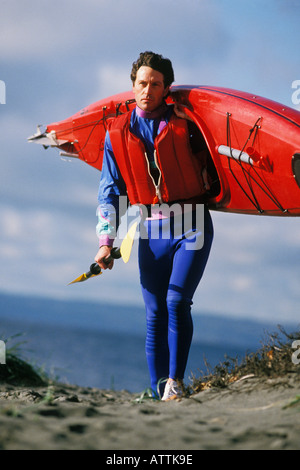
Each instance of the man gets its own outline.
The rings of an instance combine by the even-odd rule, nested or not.
[[[143,215],[140,231],[139,250],[139,265],[141,286],[146,309],[147,334],[146,339],[146,353],[152,388],[165,401],[183,395],[183,381],[193,333],[193,324],[191,316],[192,298],[203,274],[209,254],[213,237],[212,223],[208,209],[204,205],[204,244],[203,239],[203,227],[199,228],[195,222],[196,209],[205,202],[205,193],[209,187],[206,170],[206,151],[201,148],[195,148],[191,134],[190,125],[181,112],[165,102],[174,78],[173,68],[170,60],[152,52],[143,52],[133,65],[131,75],[136,105],[135,109],[118,117],[109,128],[106,136],[102,172],[99,189],[99,220],[97,228],[100,247],[95,259],[102,269],[113,268],[113,262],[105,262],[110,255],[117,227],[114,221],[119,219],[119,197],[127,195],[130,204],[144,205],[149,213]],[[173,204],[182,209],[182,213],[168,213],[162,208]],[[183,221],[186,207],[191,208],[188,215],[193,222],[187,228]],[[116,214],[110,208],[115,208]]]

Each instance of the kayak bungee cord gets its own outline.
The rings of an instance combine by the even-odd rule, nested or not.
[[[254,125],[249,131],[249,135],[240,153],[239,157],[234,158],[232,152],[231,140],[230,125],[230,118],[231,114],[227,112],[227,145],[230,149],[230,153],[231,157],[228,157],[228,162],[230,171],[235,180],[245,195],[257,210],[259,213],[263,213],[264,211],[260,206],[258,201],[253,187],[251,183],[255,182],[257,185],[265,194],[283,213],[288,211],[284,209],[265,182],[262,177],[258,174],[257,170],[253,165],[249,171],[243,164],[242,166],[241,156],[247,144],[250,139],[253,132],[255,131],[252,143],[252,147],[256,138],[257,134],[259,128],[258,123],[260,121],[261,117],[258,118]],[[236,176],[232,168],[231,163],[232,158],[233,159],[237,162],[241,169],[250,191],[251,197]],[[253,170],[258,178],[261,180],[261,185],[250,172]],[[249,180],[247,177],[248,174]],[[263,184],[265,187],[264,189]]]
[[[86,139],[85,143],[80,148],[76,149],[77,153],[81,153],[84,161],[85,159],[83,155],[83,151],[89,142],[92,135],[98,125],[102,122],[106,133],[107,129],[107,119],[112,118],[118,117],[118,116],[124,114],[120,109],[123,103],[125,105],[128,112],[130,110],[129,105],[136,101],[133,99],[130,100],[126,100],[124,103],[122,102],[117,103],[115,112],[111,113],[107,115],[105,113],[107,106],[102,106],[102,117],[93,123],[89,122],[83,125],[68,129],[64,129],[61,133],[65,133],[67,130],[71,130],[75,132],[79,129],[93,125],[91,130],[89,134]],[[98,154],[96,160],[98,159],[100,153],[104,148],[100,145],[99,146]],[[57,130],[57,137],[59,136],[60,132]],[[73,147],[73,143],[69,143],[70,146]]]
[[[231,159],[232,159],[234,158],[232,152],[231,140],[230,125],[230,118],[231,114],[227,112],[227,145],[230,149],[231,158],[229,157],[228,158],[229,169],[230,169],[232,175],[239,186],[249,200],[258,211],[258,212],[263,213],[263,211],[260,207],[256,199],[254,194],[251,195],[254,197],[254,202],[253,200],[249,195],[233,172],[231,164]],[[241,151],[238,159],[234,159],[239,165],[244,173],[244,167],[241,163],[240,157],[241,157],[243,149],[244,149],[246,144],[245,144],[242,150]],[[249,130],[251,132],[253,128]],[[246,142],[249,140],[249,136]],[[250,187],[251,192],[253,193],[253,192]]]

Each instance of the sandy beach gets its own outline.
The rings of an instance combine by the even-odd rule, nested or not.
[[[298,373],[291,373],[279,378],[260,378],[253,376],[242,378],[223,389],[213,388],[202,391],[187,398],[167,402],[153,401],[148,399],[138,402],[139,394],[132,394],[125,391],[114,391],[80,387],[72,385],[57,384],[40,387],[20,387],[7,384],[0,384],[0,450],[110,450],[112,458],[115,450],[186,450],[300,450],[300,379]]]

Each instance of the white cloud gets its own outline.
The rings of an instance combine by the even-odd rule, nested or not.
[[[117,57],[125,62],[133,58],[142,50],[158,48],[165,55],[178,49],[183,58],[193,50],[193,57],[198,56],[201,50],[207,49],[209,54],[213,52],[220,53],[221,38],[229,38],[216,2],[197,2],[193,0],[186,1],[184,7],[181,1],[139,0],[116,0],[109,2],[102,0],[88,0],[84,2],[77,0],[52,1],[51,5],[43,0],[29,0],[23,3],[16,0],[3,1],[1,11],[0,55],[7,60],[34,61],[55,59],[69,61],[77,55],[78,65],[92,56],[95,60],[98,56],[99,63],[110,56]],[[82,52],[84,56],[78,57]]]
[[[97,243],[94,226],[99,173],[81,162],[61,163],[56,150],[27,144],[26,137],[34,132],[41,119],[47,119],[43,124],[66,118],[77,110],[77,103],[82,103],[82,107],[106,96],[130,89],[129,75],[132,61],[136,59],[141,50],[153,49],[171,58],[174,64],[176,84],[209,84],[233,87],[262,94],[291,104],[292,80],[300,79],[295,49],[299,35],[292,9],[280,11],[285,21],[278,21],[278,9],[270,1],[257,13],[258,2],[214,1],[208,2],[165,0],[113,0],[91,0],[37,1],[1,0],[0,57],[7,68],[2,68],[0,79],[7,81],[7,103],[1,107],[1,153],[0,262],[1,288],[15,292],[41,293],[54,296],[110,300],[129,303],[142,302],[139,288],[136,250],[129,264],[119,263],[115,270],[87,283],[66,290],[66,284],[88,267],[94,256]],[[280,318],[284,310],[287,317],[296,317],[295,307],[299,306],[299,265],[297,261],[300,241],[299,220],[212,213],[215,224],[215,239],[206,272],[195,297],[194,309],[241,316],[264,315]],[[22,80],[21,70],[26,71],[26,87]]]
[[[82,217],[82,211],[68,213],[30,208],[17,208],[13,206],[0,204],[0,268],[1,290],[12,292],[53,296],[61,298],[74,298],[99,299],[98,285],[101,290],[101,300],[106,301],[135,303],[139,300],[136,292],[139,288],[136,266],[136,247],[133,251],[130,265],[126,265],[121,261],[117,262],[117,268],[112,272],[107,272],[100,276],[99,284],[92,281],[67,288],[67,284],[82,273],[88,270],[97,251],[98,241],[92,220],[90,225],[86,223],[85,216]],[[119,293],[116,297],[116,288]]]
[[[244,275],[240,276],[236,276],[232,279],[231,283],[232,289],[238,293],[249,292],[251,288],[253,285],[253,280],[250,276]]]
[[[1,14],[0,55],[3,59],[25,61],[29,59],[37,61],[41,59],[47,61],[52,57],[57,58],[68,53],[73,55],[81,44],[85,44],[88,33],[102,28],[106,29],[110,25],[106,22],[108,13],[107,2],[101,0],[97,1],[87,0],[85,2],[68,0],[60,1],[54,0],[50,3],[43,0],[30,0],[23,2],[15,0],[2,1]]]
[[[131,259],[126,265],[121,261],[116,261],[115,269],[87,282],[67,287],[67,283],[88,269],[97,251],[97,241],[93,225],[86,224],[86,219],[82,217],[82,211],[61,212],[45,211],[33,208],[21,209],[3,204],[0,208],[0,275],[2,280],[1,289],[14,292],[53,296],[60,298],[76,298],[142,305],[137,262],[137,243],[135,243]],[[197,313],[211,311],[221,314],[259,319],[267,319],[280,322],[298,319],[298,312],[294,305],[299,305],[300,295],[298,287],[299,271],[298,263],[293,262],[293,252],[296,260],[300,246],[288,245],[287,241],[296,220],[285,219],[285,225],[277,218],[263,218],[255,232],[245,231],[242,239],[232,238],[225,231],[223,236],[222,226],[230,224],[233,234],[243,218],[228,214],[212,213],[216,234],[210,259],[202,281],[195,295],[193,311]],[[292,260],[285,265],[281,262],[277,263],[277,254],[281,253],[283,258],[286,251]],[[251,219],[250,215],[248,223],[252,226]]]
[[[131,89],[130,74],[130,66],[126,69],[124,66],[121,70],[119,66],[112,64],[107,64],[100,67],[98,73],[98,86],[97,95],[99,99],[111,96]]]
[[[16,211],[12,208],[7,208],[7,209],[3,211],[1,218],[1,228],[2,236],[4,237],[16,239],[16,238],[21,236],[21,229],[22,225]]]
[[[299,265],[297,261],[299,257],[299,218],[292,218],[249,216],[220,213],[211,211],[212,217],[214,222],[215,236],[209,261],[203,279],[195,296],[194,308],[199,311],[213,310],[219,313],[226,312],[226,314],[238,317],[249,317],[257,319],[267,319],[280,322],[289,321],[299,322],[298,306],[300,301],[300,293],[298,284],[299,274]]]

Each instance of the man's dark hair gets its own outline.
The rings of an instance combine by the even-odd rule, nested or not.
[[[171,85],[174,80],[174,73],[171,61],[167,58],[164,58],[162,55],[154,53],[150,51],[145,51],[147,52],[140,53],[139,57],[136,62],[132,63],[132,69],[130,77],[134,85],[134,81],[135,82],[138,69],[143,66],[147,66],[163,74],[164,78],[164,82],[165,88]]]

